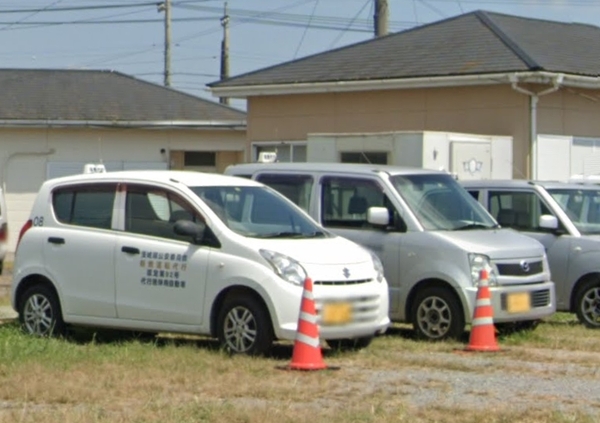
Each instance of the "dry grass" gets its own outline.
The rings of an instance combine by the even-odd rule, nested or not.
[[[203,338],[162,337],[152,342],[143,342],[108,332],[79,331],[67,340],[33,338],[22,334],[15,322],[0,326],[0,422],[117,422],[233,422],[256,423],[295,422],[496,422],[594,422],[600,420],[600,404],[594,399],[579,399],[554,393],[522,392],[520,401],[511,401],[507,396],[514,388],[509,377],[506,386],[474,384],[461,389],[460,380],[475,377],[492,380],[506,376],[536,378],[542,383],[559,377],[580,378],[583,384],[598,379],[600,340],[599,334],[575,324],[571,315],[559,315],[533,332],[500,339],[502,352],[482,355],[464,352],[464,342],[425,343],[412,340],[404,326],[395,326],[388,335],[377,338],[369,348],[360,352],[344,353],[322,349],[327,365],[340,369],[315,372],[301,372],[285,370],[291,359],[292,345],[284,343],[275,347],[272,356],[265,358],[229,356],[219,350],[214,341]]]

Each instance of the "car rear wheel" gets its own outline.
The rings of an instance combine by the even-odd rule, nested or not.
[[[412,311],[412,321],[417,338],[434,341],[447,339],[449,338],[458,339],[464,332],[465,323],[462,308],[456,296],[449,288],[439,287],[427,287],[416,294]]]
[[[54,290],[44,285],[35,285],[27,290],[24,294],[20,302],[19,313],[19,319],[21,326],[26,333],[38,336],[59,336],[64,334],[65,330],[65,325],[62,316],[59,302]]]
[[[587,327],[592,328],[600,328],[600,279],[591,279],[584,283],[578,290],[575,299],[575,310],[579,321]]]
[[[271,348],[274,337],[270,317],[263,304],[253,296],[234,294],[227,297],[219,314],[218,321],[218,335],[221,347],[231,353],[238,354],[259,355],[264,354]]]

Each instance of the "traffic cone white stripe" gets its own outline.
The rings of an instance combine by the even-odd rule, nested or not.
[[[315,324],[317,323],[317,316],[309,313],[304,312],[300,312],[300,319],[306,321],[310,323]]]
[[[317,348],[320,344],[319,338],[310,337],[304,334],[298,332],[296,336],[296,341],[301,342],[311,347],[316,348]]]
[[[472,324],[472,326],[486,325],[490,325],[493,324],[493,318],[491,317],[481,317],[473,319]]]
[[[491,299],[489,298],[481,298],[476,300],[476,306],[490,306],[491,304]]]
[[[303,297],[310,300],[314,300],[314,297],[312,291],[304,290],[303,293]]]

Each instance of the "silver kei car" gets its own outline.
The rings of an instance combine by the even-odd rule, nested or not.
[[[557,310],[575,313],[581,323],[590,328],[600,328],[600,186],[591,184],[586,185],[560,182],[538,182],[523,180],[482,180],[480,181],[463,181],[463,185],[481,204],[485,206],[503,227],[510,227],[541,242],[545,247],[556,292]]]

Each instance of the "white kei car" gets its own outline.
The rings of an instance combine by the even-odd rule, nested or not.
[[[25,332],[42,336],[63,333],[69,324],[142,331],[202,334],[217,337],[224,348],[234,353],[261,354],[267,351],[275,339],[295,339],[305,278],[311,277],[321,339],[333,346],[347,348],[366,347],[375,335],[386,330],[390,322],[388,315],[388,288],[379,259],[371,252],[322,228],[298,207],[274,190],[254,181],[215,174],[179,171],[128,171],[86,174],[49,180],[43,184],[33,205],[30,218],[21,231],[15,259],[11,299]]]

